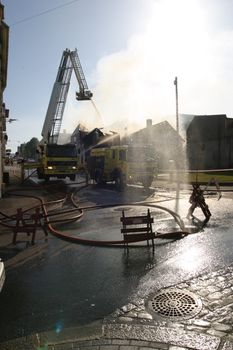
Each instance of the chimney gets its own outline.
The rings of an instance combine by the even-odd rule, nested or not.
[[[1,21],[4,20],[4,7],[2,3],[1,4],[1,0],[0,1],[0,19]]]
[[[148,128],[152,127],[152,119],[147,119],[146,122],[146,127]]]

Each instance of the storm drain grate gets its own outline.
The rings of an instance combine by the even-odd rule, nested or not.
[[[154,312],[158,315],[164,317],[174,319],[182,319],[194,317],[201,310],[202,306],[201,300],[193,293],[186,291],[178,289],[167,289],[162,291],[161,291],[155,295],[147,303],[149,309]]]

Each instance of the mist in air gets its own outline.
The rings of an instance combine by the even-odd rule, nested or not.
[[[95,85],[89,87],[93,93],[93,100],[98,111],[94,108],[92,103],[85,101],[76,101],[73,94],[69,94],[64,119],[64,127],[68,132],[72,132],[79,122],[89,129],[96,127],[102,127],[121,132],[127,128],[128,132],[134,131],[146,126],[146,119],[151,118],[154,124],[166,120],[175,128],[175,95],[174,78],[178,75],[179,91],[179,112],[183,114],[206,114],[229,113],[231,106],[231,92],[233,88],[233,83],[225,71],[226,57],[231,57],[233,53],[233,40],[229,40],[233,36],[231,32],[212,33],[208,26],[208,17],[201,7],[202,2],[192,0],[188,1],[182,0],[165,0],[154,2],[144,32],[130,38],[126,48],[119,51],[103,57],[97,63],[96,69],[93,73]],[[70,89],[77,90],[77,82],[73,81]],[[225,110],[221,109],[224,101]],[[227,40],[228,45],[223,47]]]

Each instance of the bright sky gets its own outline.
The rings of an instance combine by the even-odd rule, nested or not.
[[[144,127],[146,118],[150,118],[156,123],[166,119],[175,126],[175,96],[174,77],[178,76],[179,112],[183,114],[225,114],[229,117],[233,117],[233,24],[232,16],[233,10],[233,1],[229,0],[75,0],[2,0],[5,10],[5,21],[10,27],[8,81],[4,96],[7,107],[10,111],[10,118],[18,118],[15,122],[7,124],[8,142],[7,147],[15,151],[20,143],[27,142],[33,137],[41,138],[41,132],[49,101],[63,50],[67,48],[72,50],[77,48],[88,85],[93,94],[93,99],[102,116],[99,121],[91,102],[76,101],[75,95],[78,85],[73,76],[61,129],[71,133],[80,121],[89,128],[107,126],[114,130],[128,128],[135,126]]]

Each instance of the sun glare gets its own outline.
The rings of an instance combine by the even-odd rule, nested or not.
[[[147,54],[147,59],[152,59],[161,64],[162,71],[166,70],[167,74],[184,73],[190,66],[190,61],[193,62],[200,56],[200,52],[205,49],[208,35],[205,26],[205,19],[204,14],[196,1],[192,0],[189,1],[185,0],[162,0],[155,3],[149,19],[145,37],[145,50]],[[196,63],[192,70],[195,70]]]
[[[200,90],[200,80],[202,85],[207,81],[211,81],[210,73],[214,71],[213,66],[213,58],[206,16],[198,0],[158,0],[150,3],[151,8],[148,14],[145,30],[141,33],[130,37],[127,47],[118,52],[102,57],[97,66],[96,81],[96,86],[93,92],[95,101],[102,114],[104,126],[113,125],[119,132],[122,122],[118,123],[124,117],[124,127],[128,124],[144,127],[146,118],[152,118],[154,123],[170,118],[172,124],[175,111],[175,105],[173,83],[174,77],[178,76],[182,84],[182,94],[180,94],[180,113],[195,107],[194,96],[201,97],[195,92]],[[80,122],[90,120],[90,110],[80,110],[73,114]],[[96,122],[97,117],[93,116],[93,127],[97,127]]]
[[[181,255],[177,261],[177,263],[179,266],[179,268],[181,268],[186,271],[194,271],[198,269],[203,262],[203,255],[204,257],[206,253],[202,248],[198,247],[191,247]]]

